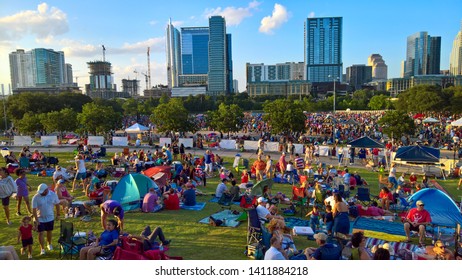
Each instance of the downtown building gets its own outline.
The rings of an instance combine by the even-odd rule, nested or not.
[[[304,58],[306,70],[306,80],[312,83],[321,82],[332,82],[335,80],[342,82],[343,67],[342,56],[342,17],[325,17],[321,18],[307,18],[304,29]]]
[[[461,23],[461,28],[459,32],[457,34],[453,42],[453,45],[452,50],[450,56],[450,65],[449,74],[455,76],[462,75],[462,25]]]
[[[232,39],[231,34],[226,34],[226,23],[224,18],[220,16],[213,16],[209,18],[209,27],[183,27],[180,32],[170,22],[167,28],[167,42],[166,46],[168,85],[172,90],[172,97],[179,96],[189,96],[188,92],[194,95],[201,94],[224,94],[233,92],[232,47]]]
[[[24,92],[45,92],[49,93],[72,92],[81,93],[76,84],[73,83],[72,65],[65,63],[64,51],[55,51],[51,49],[37,48],[26,52],[21,48],[9,54],[10,71],[12,88],[14,94]]]
[[[418,32],[407,37],[407,43],[406,59],[403,65],[403,77],[407,78],[408,77],[423,75],[436,75],[440,74],[441,43],[441,37],[432,37],[426,32]]]
[[[388,76],[388,67],[380,54],[373,54],[368,57],[368,61],[367,65],[372,67],[372,80],[387,80]]]
[[[361,64],[363,65],[353,65],[349,67],[346,68],[346,83],[347,83],[355,89],[353,90],[358,90],[362,89],[364,85],[372,81],[372,66],[368,66]]]

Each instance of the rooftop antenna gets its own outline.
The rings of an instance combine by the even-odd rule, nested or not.
[[[105,62],[105,53],[106,49],[104,45],[102,45],[103,53],[103,62]]]

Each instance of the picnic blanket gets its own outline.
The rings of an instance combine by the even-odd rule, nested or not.
[[[241,216],[241,212],[236,215],[232,213],[234,212],[227,209],[222,211],[221,211],[211,215],[213,218],[224,221],[224,223],[220,226],[233,227],[237,227],[240,223],[241,222],[236,220]],[[209,224],[209,217],[211,216],[207,216],[199,221],[200,222],[198,223]]]
[[[402,223],[389,222],[389,221],[366,218],[362,217],[358,217],[353,223],[353,232],[360,231],[364,231],[364,235],[367,237],[377,238],[379,239],[391,241],[397,241],[397,242],[406,240],[406,236],[404,231],[404,227]]]
[[[182,203],[180,203],[180,208],[186,210],[191,210],[198,211],[203,210],[206,204],[206,202],[197,202],[196,205],[192,206],[187,206]]]
[[[220,199],[214,196],[210,201],[209,199],[209,202],[218,203],[219,200]],[[240,202],[231,202],[235,205],[240,205]]]
[[[382,245],[385,243],[389,243],[390,247],[393,248],[395,253],[399,251],[401,249],[407,249],[413,252],[419,248],[419,246],[414,244],[402,242],[390,242],[382,239],[374,238],[367,238],[366,241],[366,246],[367,248],[371,248],[376,245]]]
[[[286,226],[292,229],[295,226],[305,227],[309,227],[310,225],[310,221],[308,220],[304,220],[299,218],[291,217],[287,217],[283,219],[285,220]]]

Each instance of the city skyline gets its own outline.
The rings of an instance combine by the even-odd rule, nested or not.
[[[141,79],[140,86],[144,90],[143,77],[138,73],[147,72],[146,53],[147,47],[151,47],[151,67],[152,85],[161,84],[167,85],[167,69],[165,48],[166,40],[165,31],[170,17],[176,28],[195,26],[207,26],[209,18],[214,15],[224,15],[227,24],[226,32],[232,34],[233,75],[239,82],[239,90],[244,91],[246,84],[246,63],[255,63],[273,64],[289,62],[302,62],[304,58],[304,22],[311,17],[343,17],[342,60],[344,74],[347,67],[357,64],[367,64],[368,57],[375,53],[382,55],[388,66],[388,78],[400,77],[401,61],[405,60],[407,37],[421,31],[441,38],[441,70],[449,70],[449,57],[455,37],[460,30],[462,15],[458,11],[462,10],[462,1],[446,0],[443,5],[429,0],[416,3],[404,1],[389,1],[385,4],[380,2],[356,1],[354,5],[340,1],[231,1],[180,1],[158,2],[138,1],[131,3],[114,1],[109,4],[84,0],[79,2],[47,1],[29,1],[25,2],[5,0],[0,3],[0,84],[11,84],[8,55],[18,49],[28,51],[35,48],[47,48],[65,52],[66,63],[72,64],[74,81],[78,79],[81,88],[90,81],[86,62],[102,59],[102,44],[106,47],[106,60],[113,64],[114,82],[121,89],[121,79]]]

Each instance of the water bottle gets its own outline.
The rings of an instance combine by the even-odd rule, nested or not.
[[[164,248],[163,247],[162,242],[159,247],[159,250],[162,252]]]

